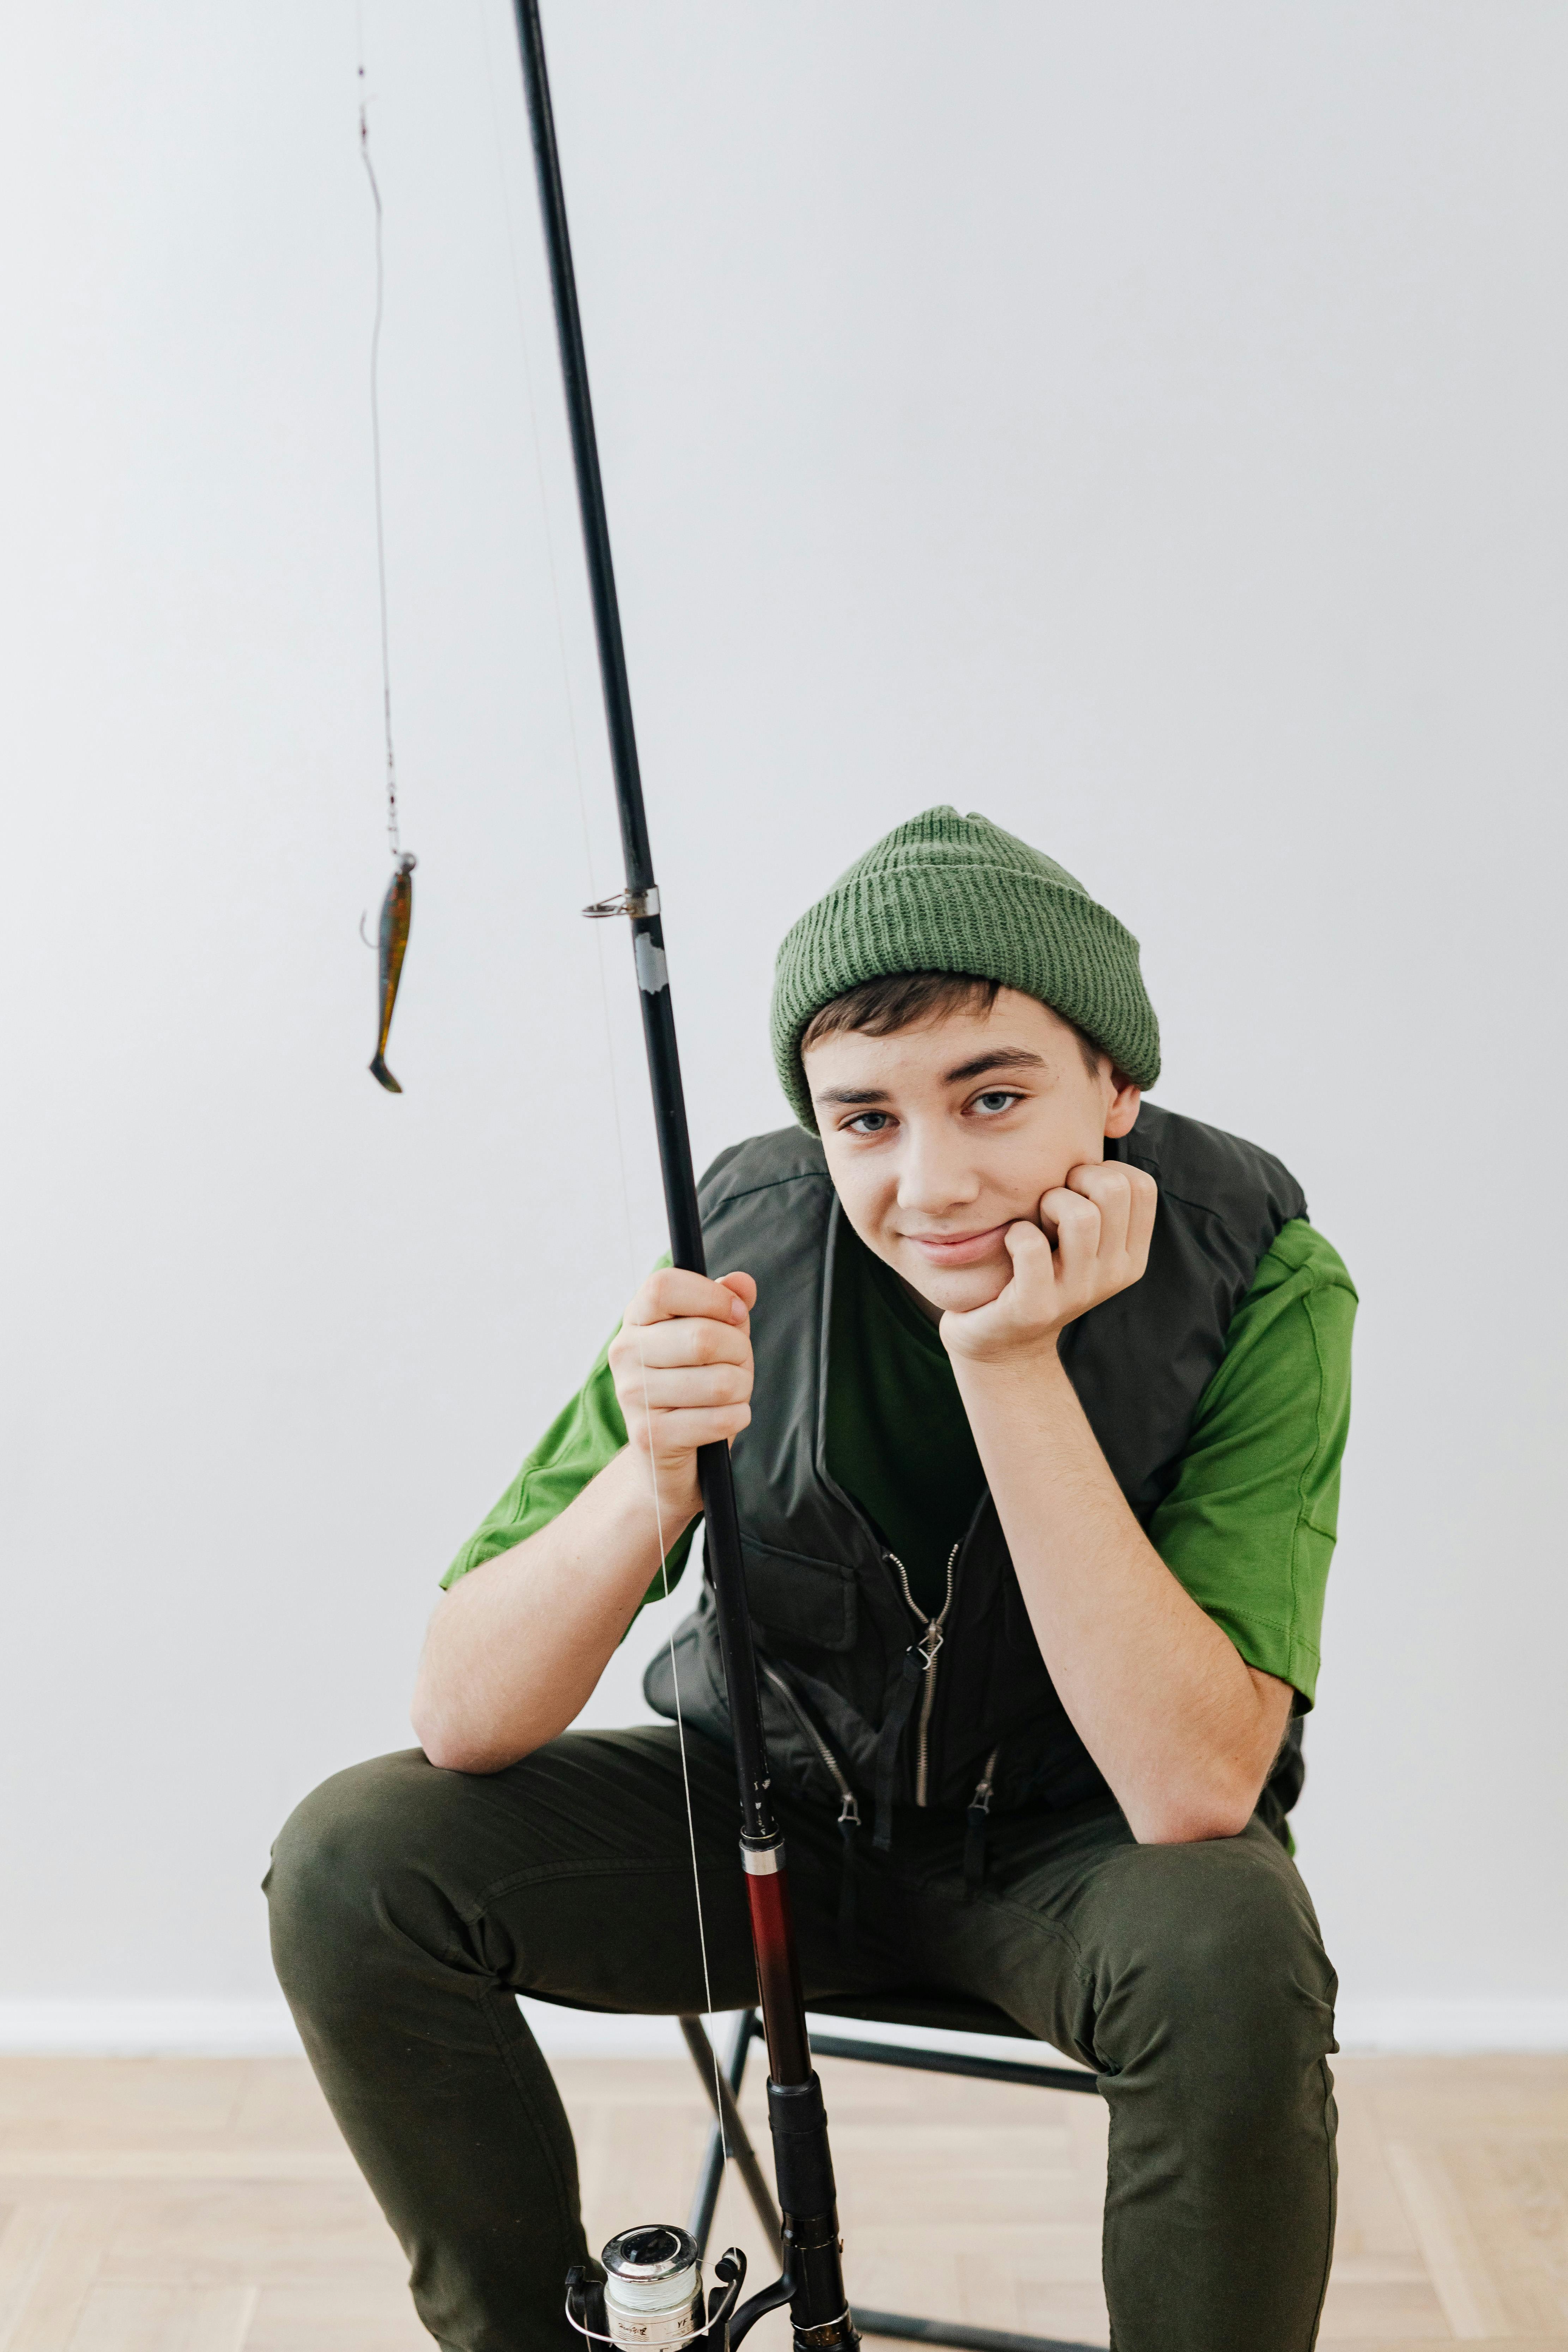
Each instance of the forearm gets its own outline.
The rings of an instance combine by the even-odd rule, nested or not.
[[[647,1457],[628,1445],[618,1454],[557,1519],[515,1548],[467,1574],[440,1600],[427,1632],[411,1712],[414,1729],[432,1764],[481,1774],[504,1769],[564,1730],[586,1703],[660,1564],[660,1545]],[[665,1504],[662,1535],[667,1550],[689,1525],[695,1510]]]
[[[1249,1818],[1284,1727],[1289,1694],[1247,1667],[1222,1630],[1192,1601],[1148,1542],[1119,1490],[1053,1348],[1022,1362],[954,1364],[961,1391],[1039,1646],[1067,1712],[1142,1842],[1172,1843],[1237,1833]]]

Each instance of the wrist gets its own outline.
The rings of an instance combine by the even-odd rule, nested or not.
[[[657,1489],[657,1534],[662,1538],[662,1556],[666,1557],[682,1535],[701,1514],[702,1507],[700,1490],[694,1478],[672,1487],[661,1482]]]
[[[952,1366],[960,1396],[973,1423],[976,1415],[1023,1415],[1029,1428],[1039,1428],[1042,1420],[1076,1402],[1076,1396],[1061,1361],[1055,1334],[1050,1339],[992,1354],[953,1358]]]
[[[1067,1379],[1059,1357],[1060,1327],[1046,1332],[996,1338],[976,1348],[949,1346],[950,1360],[958,1381],[1023,1378],[1028,1380]]]
[[[665,1555],[702,1510],[696,1454],[666,1456],[655,1462],[647,1450],[633,1440],[625,1450],[627,1471],[626,1510],[650,1532],[661,1535]]]

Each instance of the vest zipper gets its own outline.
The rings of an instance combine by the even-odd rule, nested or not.
[[[934,1701],[937,1657],[944,1639],[942,1629],[953,1598],[955,1567],[963,1539],[952,1548],[947,1565],[945,1595],[942,1610],[934,1618],[926,1619],[913,1599],[905,1565],[889,1549],[884,1557],[898,1571],[906,1603],[923,1629],[918,1642],[910,1646],[911,1655],[918,1649],[924,1661],[924,1682],[917,1732],[916,1806],[923,1808],[928,1802],[929,1732]]]
[[[984,1882],[986,1832],[994,1793],[995,1771],[1000,1753],[1000,1746],[993,1749],[983,1769],[982,1776],[967,1808],[964,1849],[964,1902],[969,1903],[976,1897]]]
[[[857,1909],[857,1841],[861,1821],[857,1798],[832,1748],[783,1675],[760,1655],[757,1662],[762,1673],[782,1698],[819,1754],[840,1794],[840,1809],[837,1821],[842,1847],[838,1924],[840,1957],[847,1966],[856,1958],[858,1934]]]
[[[784,1676],[767,1660],[758,1657],[758,1664],[763,1675],[783,1698],[797,1723],[805,1731],[831,1776],[840,1796],[839,1827],[859,1827],[860,1818],[857,1799],[836,1755]]]

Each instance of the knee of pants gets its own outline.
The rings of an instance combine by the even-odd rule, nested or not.
[[[1208,2090],[1207,2105],[1216,2101],[1237,2114],[1298,2091],[1304,2068],[1314,2067],[1332,2048],[1333,2005],[1337,1986],[1305,1888],[1287,1857],[1261,1829],[1234,1839],[1124,1849],[1123,1929],[1117,1948],[1099,1962],[1095,2039],[1113,2073],[1150,2072]]]
[[[316,2008],[353,1992],[386,1966],[434,1958],[461,1940],[459,1915],[420,1857],[441,1851],[439,1823],[429,1818],[453,1801],[452,1776],[435,1772],[417,1750],[380,1758],[335,1775],[301,1801],[279,1832],[264,1885],[269,1906],[274,1961],[279,1981],[296,2008]]]

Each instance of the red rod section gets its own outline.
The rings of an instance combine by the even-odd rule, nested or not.
[[[743,1847],[746,1885],[770,2074],[773,2082],[789,2086],[807,2083],[812,2071],[796,1948],[790,1907],[787,1875],[782,1862],[782,1846],[775,1846],[763,1857]],[[755,1864],[764,1858],[773,1865],[765,1874],[756,1871]]]

